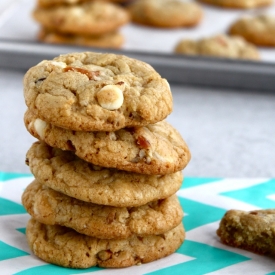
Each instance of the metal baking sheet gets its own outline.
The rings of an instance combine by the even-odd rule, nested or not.
[[[232,60],[220,58],[200,57],[173,54],[173,49],[177,41],[181,38],[196,38],[213,35],[217,33],[224,33],[229,24],[245,13],[275,13],[275,6],[267,8],[246,11],[236,10],[229,10],[219,9],[203,5],[204,13],[204,17],[202,22],[198,27],[190,29],[179,29],[171,30],[151,28],[128,24],[119,30],[124,34],[126,40],[122,50],[99,49],[88,47],[82,47],[59,45],[50,45],[37,42],[36,35],[39,28],[38,24],[31,19],[31,12],[35,4],[35,0],[15,0],[10,2],[0,13],[0,66],[5,68],[26,70],[44,59],[50,59],[60,54],[70,52],[83,51],[112,52],[125,55],[142,60],[149,63],[164,77],[170,81],[188,85],[209,86],[216,87],[274,91],[275,83],[275,49],[268,49],[260,48],[260,52],[262,57],[262,61],[248,61]],[[214,23],[219,21],[219,25]]]

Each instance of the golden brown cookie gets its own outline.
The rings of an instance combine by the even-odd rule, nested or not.
[[[37,6],[42,7],[48,8],[51,7],[58,5],[74,5],[79,4],[85,2],[91,2],[91,0],[38,0],[36,1],[37,5]]]
[[[128,12],[123,8],[117,5],[108,2],[98,1],[79,3],[78,5],[66,5],[50,7],[51,8],[36,7],[33,11],[33,18],[45,28],[64,33],[88,35],[97,35],[114,31],[120,27],[128,23],[130,19]]]
[[[87,202],[91,202],[97,204],[114,206],[119,207],[129,207],[140,206],[152,201],[166,198],[172,195],[178,191],[182,183],[182,171],[165,175],[147,175],[132,173],[114,169],[109,169],[92,165],[87,162],[80,159],[72,152],[50,147],[44,143],[36,142],[31,147],[27,153],[26,161],[35,177],[38,181],[57,191],[61,192],[67,195]]]
[[[222,242],[228,245],[248,250],[255,253],[271,255],[275,256],[275,250],[274,246],[275,240],[275,209],[267,209],[265,210],[244,211],[238,210],[231,210],[227,211],[221,221],[218,229],[217,234],[220,238]]]
[[[90,2],[94,0],[37,0],[37,5],[41,7],[52,7],[56,5],[74,5],[85,2]],[[133,1],[131,0],[95,0],[98,1],[108,2],[119,3],[123,3],[121,4],[127,3]]]
[[[117,32],[106,33],[101,35],[82,35],[64,34],[47,30],[42,28],[38,34],[38,40],[45,43],[56,44],[68,44],[73,45],[86,46],[102,48],[114,48],[116,49],[121,48],[124,42],[124,37],[121,33]]]
[[[264,6],[268,6],[272,4],[273,0],[199,0],[202,2],[213,5],[218,6],[225,8],[233,8],[244,9],[255,8]]]
[[[275,47],[275,16],[267,15],[259,15],[252,17],[252,16],[239,19],[230,26],[229,33],[233,35],[237,35],[241,36],[249,42],[259,46]]]
[[[186,144],[177,130],[172,127],[168,122],[164,121],[142,127],[125,128],[114,132],[93,132],[73,131],[54,126],[36,118],[28,109],[24,117],[25,124],[28,131],[35,137],[53,147],[59,148],[63,150],[73,150],[77,156],[96,165],[144,174],[162,174],[173,173],[183,169],[188,163],[190,159],[190,152]]]
[[[30,215],[36,220],[42,223],[50,225],[59,225],[69,227],[80,233],[93,237],[106,239],[117,238],[127,238],[135,234],[142,236],[154,234],[155,235],[162,234],[178,225],[181,221],[183,217],[183,212],[176,194],[166,199],[154,201],[139,207],[115,207],[99,205],[91,203],[84,202],[73,198],[56,191],[41,184],[35,180],[26,188],[22,196],[22,203]]]
[[[127,239],[113,239],[109,240],[99,239],[80,234],[73,230],[65,227],[57,226],[45,225],[32,219],[27,224],[26,234],[29,245],[34,254],[43,260],[47,262],[66,267],[79,268],[86,268],[97,265],[103,267],[116,267],[118,268],[132,266],[137,264],[150,262],[168,256],[181,246],[185,238],[185,232],[182,223],[175,228],[163,234],[157,235],[150,235],[142,237],[135,235]]]
[[[62,55],[49,61],[43,61],[28,70],[24,78],[24,93],[26,105],[37,117],[54,125],[78,131],[114,131],[125,127],[140,126],[151,124],[165,119],[172,111],[172,94],[167,80],[163,78],[147,63],[121,55],[85,52]]]
[[[138,0],[129,6],[129,11],[131,15],[132,21],[136,23],[146,25],[163,28],[167,28],[188,27],[197,25],[201,21],[203,14],[203,12],[201,8],[198,4],[186,1],[176,0]]]
[[[211,56],[228,58],[241,59],[260,60],[260,55],[258,49],[253,45],[245,41],[242,37],[236,36],[229,36],[220,34],[212,37],[199,39],[200,40],[194,40],[184,39],[179,41],[174,49],[175,53],[180,54],[194,55]]]

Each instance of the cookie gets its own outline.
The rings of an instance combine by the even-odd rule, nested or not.
[[[200,0],[200,1],[208,4],[217,6],[225,8],[231,8],[244,9],[255,8],[264,6],[268,6],[272,4],[273,0]]]
[[[223,243],[231,246],[243,249],[248,250],[255,253],[267,255],[275,255],[275,247],[274,249],[275,237],[274,231],[275,225],[275,209],[268,209],[264,210],[245,211],[237,210],[230,210],[226,212],[220,223],[217,233]]]
[[[186,2],[179,0],[138,0],[131,4],[128,9],[131,15],[132,21],[136,23],[146,25],[163,28],[169,28],[188,27],[197,25],[201,21],[203,14],[203,12],[201,8],[198,4],[186,1]]]
[[[136,234],[141,236],[154,234],[155,235],[162,234],[178,225],[181,221],[183,217],[183,212],[176,194],[166,199],[155,201],[139,207],[117,207],[105,206],[84,202],[73,198],[56,191],[43,185],[35,180],[26,188],[22,196],[22,203],[30,215],[36,220],[42,223],[50,225],[59,225],[71,228],[80,233],[93,237],[106,239],[117,238],[128,238],[132,235]]]
[[[91,0],[36,0],[36,2],[37,6],[47,8],[60,5],[75,5],[86,2],[91,2]]]
[[[124,37],[121,33],[117,32],[113,32],[100,35],[80,35],[64,34],[47,30],[42,28],[39,32],[37,37],[40,42],[48,43],[53,44],[66,44],[73,45],[86,46],[102,48],[113,48],[117,49],[121,48],[124,42]]]
[[[125,128],[114,132],[95,132],[73,131],[51,125],[37,118],[28,109],[24,117],[24,121],[27,129],[33,136],[53,147],[59,148],[63,150],[73,150],[77,156],[96,165],[144,174],[162,174],[173,173],[182,169],[189,163],[191,156],[188,147],[177,130],[172,127],[168,122],[164,121],[142,127]]]
[[[157,235],[140,236],[135,235],[127,239],[99,239],[81,234],[69,228],[59,226],[45,225],[32,219],[27,223],[26,234],[29,245],[34,254],[43,260],[50,263],[66,267],[77,268],[86,268],[98,265],[102,267],[114,267],[121,268],[149,262],[168,256],[178,249],[185,239],[185,232],[182,223],[175,228],[163,234]]]
[[[260,60],[260,55],[258,50],[255,46],[250,43],[245,41],[242,37],[236,36],[229,36],[220,34],[222,35],[217,35],[212,37],[195,40],[184,39],[179,41],[176,46],[174,50],[175,53],[180,54],[194,55],[211,56],[227,58],[243,59],[256,60]]]
[[[79,158],[72,152],[50,147],[44,143],[36,142],[31,147],[27,153],[26,163],[28,164],[32,173],[38,181],[55,190],[80,200],[97,204],[114,206],[119,207],[129,207],[140,206],[152,201],[166,198],[172,195],[178,191],[182,183],[182,171],[165,175],[147,175],[132,173],[114,169],[109,169],[92,165],[85,161]]]
[[[241,36],[249,42],[259,46],[274,47],[275,45],[275,16],[267,15],[260,15],[252,17],[252,16],[239,19],[230,26],[229,33],[233,35],[237,35]]]
[[[88,52],[76,53],[62,55],[50,61],[44,61],[29,69],[24,78],[24,93],[26,105],[37,117],[54,125],[78,131],[114,131],[125,127],[142,126],[158,122],[166,118],[172,111],[172,94],[167,80],[163,78],[147,63],[121,55],[106,53],[107,54]]]
[[[117,5],[108,2],[96,1],[89,2],[86,2],[75,5],[55,6],[51,8],[36,7],[33,11],[33,18],[44,27],[48,29],[64,33],[88,35],[97,35],[114,31],[120,27],[128,23],[130,19],[128,12],[123,8]]]
[[[37,5],[40,7],[52,7],[56,5],[74,5],[85,2],[90,2],[94,0],[37,0]],[[132,0],[98,0],[96,1],[110,2],[122,4],[126,4],[129,2],[134,1]]]

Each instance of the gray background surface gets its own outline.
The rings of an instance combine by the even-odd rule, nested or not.
[[[170,83],[174,101],[174,111],[167,119],[174,127],[178,129],[189,146],[192,154],[192,160],[184,171],[185,177],[275,177],[275,94],[258,91],[245,91],[187,87],[182,85],[175,85]],[[23,96],[23,85],[22,80],[24,75],[22,71],[0,69],[0,150],[1,154],[0,171],[29,173],[29,169],[24,163],[27,150],[35,140],[26,130],[23,123],[23,116],[26,109]]]

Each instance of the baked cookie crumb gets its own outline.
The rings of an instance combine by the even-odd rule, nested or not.
[[[255,253],[267,255],[275,255],[275,249],[274,245],[275,241],[275,209],[268,209],[264,210],[245,211],[237,210],[230,210],[226,212],[220,223],[217,233],[223,243],[231,246],[243,249],[248,250]]]

